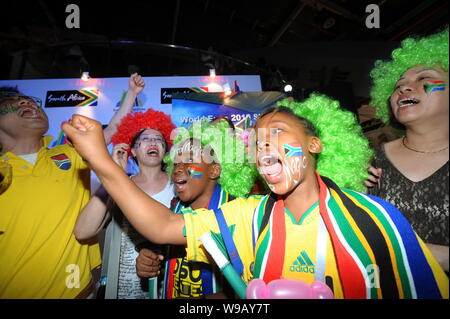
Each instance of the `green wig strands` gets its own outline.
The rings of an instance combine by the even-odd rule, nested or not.
[[[233,196],[237,197],[244,196],[249,194],[255,181],[257,175],[257,171],[254,165],[249,165],[244,143],[233,135],[228,123],[221,121],[213,124],[206,122],[194,122],[189,129],[179,128],[170,153],[165,156],[164,161],[167,165],[167,171],[170,175],[174,168],[174,157],[176,152],[185,140],[193,138],[199,139],[203,150],[207,147],[212,148],[217,161],[221,166],[221,173],[218,182],[224,190]]]
[[[368,140],[363,136],[361,127],[358,123],[354,114],[350,112],[342,110],[338,101],[333,100],[322,94],[312,93],[309,98],[301,102],[291,102],[287,99],[277,103],[277,106],[284,106],[289,108],[298,116],[304,118],[312,123],[315,127],[323,145],[323,149],[317,158],[317,165],[316,169],[320,175],[325,176],[330,178],[341,187],[351,189],[358,191],[365,191],[364,181],[368,178],[368,169],[373,152],[369,146]]]
[[[376,107],[377,115],[384,123],[389,123],[389,99],[395,88],[395,84],[406,71],[416,66],[433,67],[437,65],[447,72],[449,64],[449,38],[448,27],[444,31],[425,37],[416,39],[412,38],[408,38],[402,41],[400,48],[393,50],[392,55],[392,60],[388,61],[383,61],[379,60],[375,62],[375,66],[370,75],[372,78],[371,101],[371,105]]]

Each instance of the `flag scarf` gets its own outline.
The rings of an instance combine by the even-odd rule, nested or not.
[[[344,296],[347,299],[410,298],[442,298],[440,291],[433,273],[414,231],[400,212],[392,205],[376,197],[340,188],[328,178],[319,176],[316,172],[320,190],[319,201],[320,213],[331,239]],[[284,255],[285,229],[279,229],[282,217],[284,220],[284,206],[280,204],[275,194],[265,195],[255,210],[252,228],[255,257],[254,277],[263,279],[267,282],[281,277],[285,257],[280,255],[280,249]],[[371,270],[375,264],[378,268],[379,285],[370,284]]]
[[[171,299],[173,295],[175,277],[174,279],[174,273],[177,262],[177,258],[169,258],[166,262],[163,283],[163,299]],[[220,288],[213,273],[208,268],[201,268],[202,290],[202,294],[207,295],[215,293],[220,291]],[[234,199],[235,198],[222,189],[219,184],[216,184],[214,191],[207,208],[210,210],[215,210],[225,203]],[[169,248],[171,252],[169,256],[178,256],[177,251],[180,248],[179,246],[170,246]],[[185,207],[179,201],[173,210],[176,213],[180,213]],[[185,248],[181,247],[184,252]]]

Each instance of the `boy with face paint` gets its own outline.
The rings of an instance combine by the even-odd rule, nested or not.
[[[395,207],[377,198],[337,186],[361,190],[367,175],[366,169],[372,153],[352,113],[340,110],[339,103],[321,95],[315,94],[302,102],[279,102],[284,108],[277,108],[261,115],[255,125],[254,150],[258,169],[272,190],[271,194],[264,196],[251,196],[247,199],[239,198],[220,207],[236,248],[227,250],[235,269],[246,283],[258,277],[268,283],[281,277],[302,280],[310,284],[314,281],[323,281],[333,290],[335,298],[448,298],[448,279],[434,258]],[[208,231],[226,236],[209,210],[201,209],[180,216],[167,214],[164,208],[140,195],[113,166],[97,147],[93,150],[92,145],[100,146],[99,130],[95,121],[77,115],[64,129],[73,138],[76,149],[86,157],[131,221],[148,238],[162,242],[187,243],[187,256],[190,260],[208,262],[199,238]],[[133,207],[125,199],[133,197]],[[116,183],[123,183],[119,189]]]
[[[246,196],[250,191],[256,174],[255,170],[249,167],[247,159],[244,159],[242,163],[229,163],[224,147],[225,138],[231,141],[229,153],[234,154],[236,149],[244,150],[244,144],[239,140],[235,138],[227,123],[196,123],[187,131],[179,131],[170,154],[166,157],[167,169],[175,186],[179,201],[172,209],[177,214],[188,214],[200,208],[215,209],[237,197]],[[186,258],[185,246],[170,246],[164,272],[163,298],[167,299],[178,298],[231,298],[233,294],[217,267],[201,262],[197,263],[191,262]],[[151,264],[151,260],[143,258],[148,251],[142,250],[136,264],[138,272],[142,272]]]

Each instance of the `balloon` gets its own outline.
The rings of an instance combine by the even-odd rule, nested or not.
[[[314,281],[311,285],[311,286],[313,293],[316,297],[315,299],[334,299],[334,295],[330,288],[325,284],[322,282],[318,281]]]
[[[264,281],[260,279],[253,279],[255,280],[251,280],[247,287],[246,292],[246,298],[249,299],[268,299],[266,285]]]
[[[333,299],[334,297],[333,293],[327,285],[319,281],[315,281],[310,285],[302,280],[290,279],[283,279],[273,280],[266,285],[262,279],[255,279],[251,280],[247,287],[246,294],[247,299]]]

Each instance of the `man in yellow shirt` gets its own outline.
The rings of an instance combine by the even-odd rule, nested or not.
[[[0,228],[3,233],[0,237],[0,261],[1,265],[0,284],[0,298],[74,298],[82,293],[90,284],[92,279],[91,270],[99,266],[101,262],[98,242],[95,240],[88,244],[81,244],[75,238],[72,232],[79,212],[90,198],[90,172],[85,162],[67,145],[61,145],[47,150],[51,137],[42,138],[44,144],[38,151],[34,165],[15,153],[7,152],[8,161],[12,166],[14,175],[10,186],[0,197],[1,212],[0,217]]]
[[[90,198],[90,171],[82,158],[67,144],[48,149],[51,137],[43,136],[49,127],[48,119],[37,99],[23,95],[16,91],[3,89],[0,93],[0,136],[1,152],[13,169],[12,184],[0,196],[0,299],[37,298],[85,298],[93,294],[93,282],[91,270],[99,266],[101,262],[99,245],[96,239],[85,243],[78,242],[73,234],[73,230],[78,214]],[[140,76],[134,74],[129,79],[130,89],[121,107],[112,118],[110,124],[105,130],[105,141],[108,143],[118,121],[131,111],[136,95],[143,89],[144,83]]]

